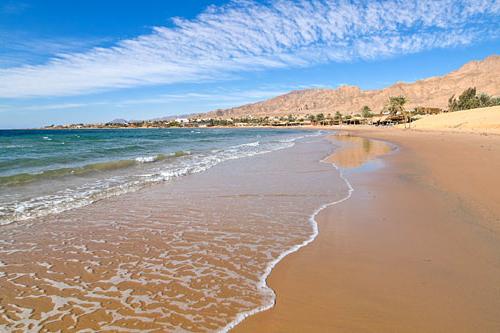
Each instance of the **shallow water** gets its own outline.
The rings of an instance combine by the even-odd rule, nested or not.
[[[203,171],[225,160],[250,156],[291,146],[294,140],[300,137],[319,134],[297,130],[289,131],[270,129],[119,129],[108,130],[0,130],[0,225],[84,206],[101,199],[137,190],[149,184],[167,181],[173,178]]]
[[[377,164],[382,162],[377,158],[386,154],[396,149],[394,145],[386,142],[340,133],[331,138],[336,142],[342,145],[342,147],[326,160],[331,163],[333,163],[340,168],[345,169],[351,169],[364,168],[362,169],[373,168]]]
[[[319,161],[332,151],[332,143],[324,138],[302,139],[291,148],[222,163],[207,171],[104,200],[85,207],[64,212],[54,216],[3,226],[0,238],[0,295],[0,329],[38,332],[42,329],[76,331],[86,328],[102,331],[220,331],[228,328],[245,314],[274,303],[274,293],[266,287],[263,278],[272,263],[281,255],[313,237],[315,232],[311,214],[323,205],[345,198],[350,189],[333,166]]]

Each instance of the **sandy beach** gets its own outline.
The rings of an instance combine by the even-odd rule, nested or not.
[[[500,164],[500,136],[465,132],[344,126],[329,134],[305,136],[287,148],[243,158],[228,160],[204,171],[58,214],[3,226],[0,247],[0,329],[15,331],[65,330],[208,331],[263,332],[497,332],[500,328],[500,196],[497,171]]]
[[[421,1],[417,0],[337,1],[332,0],[78,1],[0,0],[0,265],[0,333],[164,333],[500,333],[500,0]]]
[[[170,332],[175,331],[206,332],[227,331],[248,315],[273,306],[275,294],[265,283],[265,278],[277,262],[285,255],[312,241],[316,235],[316,226],[310,219],[312,213],[323,205],[346,198],[348,187],[335,168],[319,161],[331,153],[335,147],[323,135],[306,137],[309,133],[303,133],[303,138],[287,148],[226,161],[204,171],[176,178],[171,181],[145,187],[140,190],[101,200],[89,205],[56,214],[2,226],[0,241],[0,331],[25,332],[54,331],[138,331]]]
[[[424,116],[410,125],[411,129],[432,131],[435,130],[443,132],[479,133],[500,135],[500,106],[493,106],[491,107],[480,108],[455,112],[441,113],[442,114]],[[405,126],[401,124],[396,126],[403,129]]]
[[[355,190],[350,200],[327,208],[318,215],[319,235],[315,242],[284,259],[273,271],[268,281],[277,294],[276,306],[272,309],[249,318],[236,328],[234,332],[499,332],[500,326],[500,198],[498,169],[500,165],[500,137],[492,135],[460,134],[439,131],[425,132],[370,128],[370,129],[348,130],[351,134],[390,142],[399,146],[398,150],[363,165],[359,156],[363,150],[363,145],[358,143],[358,153],[349,154],[356,157],[343,171]]]

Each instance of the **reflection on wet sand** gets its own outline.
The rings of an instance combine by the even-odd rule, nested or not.
[[[341,148],[325,160],[330,163],[333,163],[339,167],[344,168],[356,168],[361,166],[368,161],[372,160],[389,152],[393,149],[389,144],[381,141],[369,139],[363,137],[353,136],[348,133],[341,132],[337,134],[329,137],[334,142],[341,142]]]

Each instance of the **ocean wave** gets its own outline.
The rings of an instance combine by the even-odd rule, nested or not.
[[[54,179],[71,176],[84,176],[96,172],[104,172],[127,168],[131,167],[138,164],[158,162],[173,157],[181,157],[189,154],[189,152],[179,151],[169,154],[160,154],[149,156],[144,156],[129,160],[121,160],[93,163],[78,167],[72,167],[47,170],[37,173],[23,173],[7,176],[0,177],[0,186],[17,186],[43,180]]]
[[[142,156],[135,158],[135,161],[139,163],[150,163],[159,161],[165,159],[167,156],[163,154],[157,154],[159,155],[146,156]]]
[[[145,175],[144,169],[137,173],[126,176],[113,176],[113,174],[98,181],[93,181],[74,188],[68,188],[48,195],[38,196],[22,202],[12,202],[4,204],[0,209],[0,225],[44,216],[87,205],[99,200],[137,190],[145,186],[204,171],[224,161],[253,156],[291,147],[293,146],[295,141],[301,138],[320,135],[319,131],[304,136],[296,137],[286,141],[252,142],[220,149],[216,151],[192,154],[188,151],[179,151],[169,154],[162,154],[142,156],[129,160],[123,160],[90,164],[80,167],[49,170],[34,174],[22,174],[0,177],[0,186],[14,186],[23,185],[46,179],[54,179],[63,177],[82,176],[95,172],[104,172],[128,168],[140,165],[152,164]],[[171,163],[159,163],[155,169],[155,162],[163,161],[172,158]]]
[[[81,167],[64,168],[48,170],[37,173],[24,173],[0,177],[0,186],[12,186],[23,185],[34,182],[49,179],[54,179],[69,176],[82,176],[94,172],[102,172],[125,168],[132,166],[137,162],[134,160],[120,160],[118,161],[104,162],[85,165]]]
[[[234,147],[255,147],[259,146],[260,142],[258,141],[254,142],[253,142],[242,144],[241,144]],[[291,142],[296,141],[294,140],[290,141],[288,142]]]
[[[177,151],[172,153],[166,154],[160,154],[148,156],[142,156],[135,158],[135,161],[139,163],[151,163],[165,160],[172,157],[182,157],[190,154],[190,152],[188,151]]]

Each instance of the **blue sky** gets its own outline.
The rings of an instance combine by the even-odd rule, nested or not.
[[[334,88],[344,84],[357,85],[364,89],[379,89],[399,81],[409,82],[455,70],[468,61],[500,53],[500,0],[424,1],[400,0],[348,2],[323,0],[285,1],[211,1],[207,0],[159,1],[114,1],[0,0],[0,128],[36,127],[55,123],[104,122],[115,118],[144,119],[224,108],[265,99],[296,89],[323,87]]]

